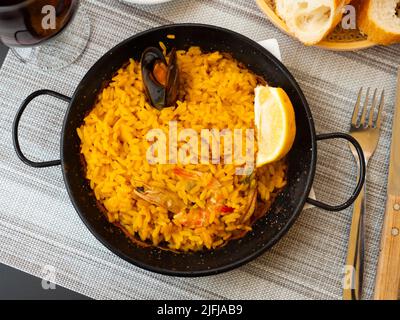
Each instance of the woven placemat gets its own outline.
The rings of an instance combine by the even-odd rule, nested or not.
[[[390,140],[390,132],[394,103],[396,66],[400,52],[399,46],[373,48],[362,52],[337,53],[306,47],[286,36],[270,24],[251,0],[216,0],[176,1],[156,6],[127,6],[115,0],[84,0],[83,4],[90,17],[93,28],[92,37],[84,56],[72,66],[57,72],[42,72],[21,64],[12,55],[8,56],[0,72],[0,261],[42,278],[48,264],[56,269],[56,283],[94,298],[177,299],[189,298],[220,299],[226,298],[267,299],[279,298],[294,299],[337,299],[341,297],[342,268],[344,264],[352,209],[337,213],[330,213],[314,208],[304,212],[289,232],[272,250],[245,266],[221,275],[194,279],[163,276],[144,271],[122,260],[103,247],[87,230],[72,207],[65,189],[60,168],[40,169],[35,170],[24,165],[18,160],[12,147],[11,126],[13,118],[21,101],[34,90],[48,88],[70,96],[89,67],[108,50],[127,37],[152,27],[175,22],[195,22],[216,24],[239,32],[257,41],[272,38],[278,39],[285,63],[297,79],[310,103],[318,132],[347,131],[352,110],[360,86],[385,88],[387,99],[382,137],[377,151],[370,164],[368,180],[365,298],[371,299],[378,255],[381,224],[383,220]],[[22,118],[20,134],[23,150],[34,159],[52,159],[58,157],[61,125],[66,105],[52,99],[40,97]],[[340,203],[352,192],[356,178],[355,163],[346,144],[342,142],[319,143],[318,158],[318,169],[314,186],[319,198],[330,203]]]

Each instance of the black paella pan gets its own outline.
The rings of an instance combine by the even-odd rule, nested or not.
[[[136,35],[119,44],[104,55],[87,73],[76,89],[72,99],[54,91],[44,90],[38,91],[29,96],[23,103],[15,118],[13,129],[14,146],[18,156],[27,165],[37,168],[61,165],[66,187],[72,202],[81,219],[96,238],[118,256],[142,268],[160,273],[181,276],[198,276],[214,274],[233,269],[255,258],[275,244],[287,232],[302,210],[306,202],[327,210],[336,211],[343,210],[352,204],[361,190],[365,177],[365,162],[359,145],[350,135],[339,133],[316,135],[312,116],[306,100],[298,84],[284,65],[259,44],[237,33],[214,26],[193,24],[177,24],[152,29]],[[96,203],[96,199],[86,179],[80,156],[80,140],[75,130],[82,125],[84,118],[93,107],[100,91],[119,69],[131,58],[139,60],[142,53],[147,47],[157,46],[160,40],[164,41],[168,47],[187,49],[191,46],[200,46],[203,51],[220,51],[229,53],[255,73],[263,77],[271,86],[282,87],[288,94],[295,108],[297,131],[295,143],[288,156],[288,184],[277,197],[269,211],[253,225],[253,230],[241,239],[231,240],[226,246],[210,251],[191,253],[177,253],[152,247],[144,247],[128,239],[123,231],[109,222]],[[360,178],[353,193],[345,203],[335,206],[322,203],[308,198],[314,180],[317,157],[317,141],[337,138],[344,139],[353,144],[358,153],[361,165]],[[31,101],[41,95],[51,95],[68,103],[61,136],[61,160],[46,162],[33,162],[23,155],[18,140],[18,127],[22,114]],[[174,34],[176,39],[167,39],[168,34]]]

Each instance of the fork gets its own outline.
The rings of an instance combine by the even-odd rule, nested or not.
[[[343,288],[343,300],[361,300],[362,296],[362,292],[364,265],[364,254],[365,228],[364,223],[366,208],[366,182],[362,192],[355,201],[353,211],[345,270],[345,280]],[[351,122],[350,133],[360,144],[362,148],[367,166],[376,149],[378,144],[382,119],[382,112],[384,105],[384,90],[381,94],[379,104],[378,103],[377,89],[375,89],[373,94],[372,103],[368,111],[370,96],[370,88],[367,89],[366,97],[362,108],[361,117],[359,115],[359,111],[363,93],[363,88],[361,88],[355,105]],[[359,167],[358,157],[356,151],[352,145],[349,145]],[[369,115],[367,120],[367,113]]]

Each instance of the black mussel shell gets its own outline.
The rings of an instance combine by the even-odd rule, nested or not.
[[[179,73],[177,63],[176,50],[172,48],[169,58],[169,63],[167,63],[165,57],[160,49],[153,47],[149,47],[143,52],[141,60],[141,65],[142,77],[146,94],[152,106],[160,110],[166,107],[170,107],[174,106],[177,100],[179,91]],[[167,77],[165,86],[156,79],[153,72],[156,63],[163,63],[167,68]]]
[[[168,70],[167,77],[167,84],[166,91],[167,89],[166,100],[166,106],[174,106],[178,98],[180,82],[179,76],[179,72],[177,64],[177,57],[176,50],[177,49],[173,48],[170,53],[169,56]]]

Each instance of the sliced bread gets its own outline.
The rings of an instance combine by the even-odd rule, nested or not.
[[[306,45],[312,45],[316,44],[325,38],[336,26],[341,20],[343,16],[343,10],[345,5],[351,2],[351,0],[276,0],[276,12],[286,23],[291,33]]]
[[[359,29],[365,34],[367,35],[369,40],[378,44],[388,45],[393,43],[400,42],[400,0],[357,0],[358,16],[357,20]]]

